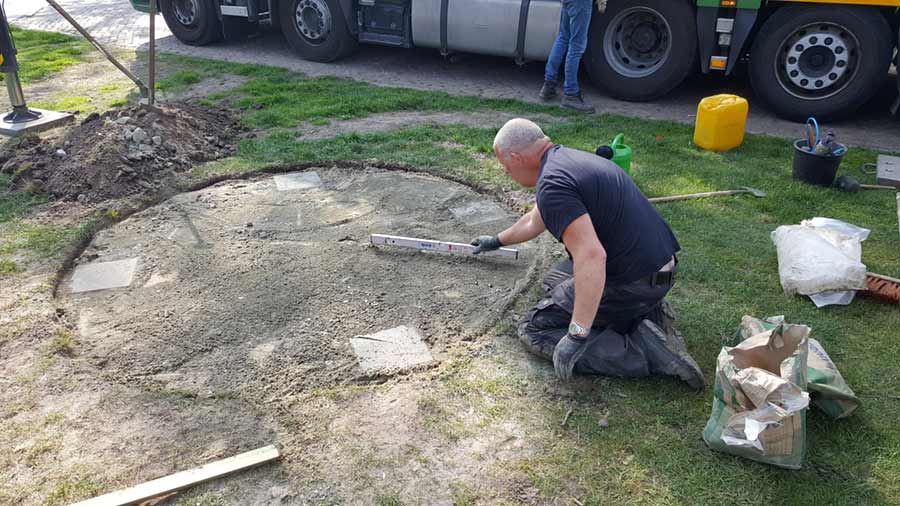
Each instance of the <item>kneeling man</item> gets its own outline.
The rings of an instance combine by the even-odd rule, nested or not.
[[[630,377],[660,374],[676,376],[698,390],[704,387],[702,372],[688,353],[681,336],[673,329],[674,315],[664,298],[673,285],[680,246],[669,226],[624,171],[607,159],[552,143],[536,123],[523,119],[512,119],[501,128],[494,141],[494,152],[510,177],[525,187],[536,188],[536,207],[497,236],[483,236],[472,241],[478,253],[534,239],[546,230],[564,244],[570,258],[553,269],[543,279],[545,297],[531,310],[519,328],[520,337],[531,352],[552,360],[558,377],[567,381],[574,372]]]

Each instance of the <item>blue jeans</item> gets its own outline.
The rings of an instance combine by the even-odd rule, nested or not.
[[[563,89],[566,95],[574,96],[580,93],[578,82],[578,73],[580,61],[587,45],[587,38],[593,7],[593,0],[562,0],[562,7],[559,33],[551,50],[545,71],[545,81],[558,81],[559,67],[565,59],[565,77]]]

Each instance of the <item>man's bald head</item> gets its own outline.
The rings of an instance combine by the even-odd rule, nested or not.
[[[526,187],[535,187],[539,173],[542,155],[552,144],[549,139],[537,124],[526,119],[516,118],[507,122],[496,134],[493,147],[498,160],[510,176],[516,181]]]
[[[536,144],[541,140],[546,139],[546,135],[537,124],[529,120],[521,118],[515,118],[507,122],[498,132],[495,137],[493,146],[496,153],[507,154],[515,152],[520,153],[528,151],[528,148]]]

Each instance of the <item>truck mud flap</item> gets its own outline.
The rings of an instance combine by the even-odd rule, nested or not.
[[[718,16],[718,7],[698,7],[697,12],[697,32],[699,43],[699,49],[701,69],[702,73],[709,73],[710,60],[717,45],[716,23]]]
[[[742,55],[746,41],[755,25],[758,15],[758,9],[741,9],[737,10],[734,20],[732,36],[732,43],[729,53],[729,58],[725,74],[729,76]]]
[[[718,41],[717,22],[719,18],[720,11],[719,7],[698,7],[697,12],[697,30],[701,69],[703,73],[710,73],[710,61],[713,56],[717,56]],[[737,8],[733,20],[731,45],[728,51],[728,60],[724,75],[730,75],[743,53],[745,44],[756,22],[758,15],[758,10],[749,8]]]
[[[891,112],[894,116],[900,114],[900,70],[897,71],[897,84],[898,96],[891,108]],[[900,53],[898,53],[897,59],[895,62],[896,66],[900,69]],[[900,32],[898,32],[898,48],[900,48]]]
[[[528,17],[531,0],[522,0],[519,17],[518,27],[517,44],[515,55],[515,60],[518,65],[523,65],[526,61],[524,56]]]
[[[441,0],[440,13],[440,53],[445,56],[449,54],[448,41],[448,20],[449,0]]]

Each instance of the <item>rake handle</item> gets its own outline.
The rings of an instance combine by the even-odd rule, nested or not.
[[[662,203],[698,199],[713,197],[737,195],[743,193],[747,193],[747,190],[724,190],[683,195],[662,197],[649,198],[648,201],[655,203]]]
[[[894,278],[887,276],[870,272],[867,272],[866,275],[873,278],[897,284],[900,287],[900,279]]]

